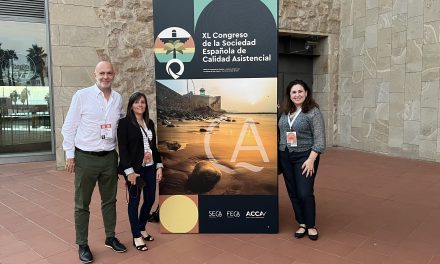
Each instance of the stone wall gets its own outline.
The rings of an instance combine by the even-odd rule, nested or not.
[[[130,94],[137,90],[144,91],[147,95],[150,109],[155,109],[156,103],[154,86],[154,64],[153,41],[152,0],[49,0],[49,12],[51,27],[52,65],[55,116],[56,150],[57,167],[61,169],[64,165],[64,153],[62,149],[62,141],[61,128],[73,94],[79,89],[90,85],[94,83],[93,73],[94,67],[99,60],[109,59],[113,62],[118,73],[113,86],[118,91],[123,95],[125,105]],[[314,86],[315,96],[322,109],[326,119],[328,141],[331,145],[334,141],[337,83],[337,68],[339,20],[340,7],[339,0],[280,0],[279,4],[280,10],[279,31],[287,33],[301,33],[323,37],[319,43],[317,49],[321,55],[315,60],[314,71]],[[151,116],[157,116],[154,111]]]
[[[439,107],[440,91],[440,0],[279,0],[279,31],[301,37],[318,36],[319,42],[316,51],[319,55],[314,62],[314,95],[325,115],[329,145],[333,145],[412,158],[440,161]],[[94,83],[93,73],[94,67],[99,60],[110,59],[114,63],[118,74],[113,87],[123,95],[125,106],[128,96],[135,90],[145,91],[151,108],[155,109],[153,36],[152,15],[152,0],[50,0],[49,8],[51,36],[52,68],[55,115],[56,147],[57,167],[64,167],[64,156],[60,131],[73,94],[76,90]]]
[[[62,136],[60,131],[69,107],[72,96],[78,89],[92,85],[94,81],[93,71],[97,62],[101,60],[111,60],[115,66],[117,73],[113,86],[115,90],[121,93],[124,99],[123,106],[127,105],[128,97],[135,91],[141,91],[146,92],[153,119],[155,115],[156,101],[154,85],[154,67],[152,9],[152,0],[147,1],[139,0],[92,0],[49,0],[49,13],[51,28],[52,69],[55,117],[56,157],[58,168],[63,168],[65,160],[62,148]]]
[[[314,49],[314,53],[319,55],[314,58],[313,75],[313,96],[318,103],[325,119],[327,145],[331,146],[336,144],[336,135],[337,129],[336,125],[338,92],[338,70],[339,38],[340,23],[339,18],[341,9],[340,0],[279,0],[279,33],[288,34],[301,38],[309,38],[317,40],[318,46]]]
[[[197,95],[193,95],[189,98],[191,98],[191,105],[194,109],[210,107],[212,110],[217,111],[221,111],[221,96],[211,96]]]
[[[105,33],[102,23],[96,15],[96,7],[102,5],[101,1],[78,1],[76,0],[66,1],[49,0],[50,33],[52,65],[52,83],[54,102],[55,136],[57,167],[60,168],[64,167],[64,152],[62,149],[62,140],[61,129],[73,94],[81,87],[89,86],[94,83],[93,71],[96,64],[99,59],[97,49],[101,49],[105,43]]]
[[[440,49],[440,0],[341,0],[341,24],[339,72],[339,80],[337,128],[338,145],[351,148],[425,160],[440,161],[439,107]]]
[[[321,35],[338,34],[339,32],[340,0],[279,0],[279,32],[302,32],[316,35],[323,34]]]

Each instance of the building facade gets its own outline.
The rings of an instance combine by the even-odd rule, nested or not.
[[[279,0],[279,36],[302,40],[313,45],[313,93],[325,117],[328,145],[399,156],[440,162],[439,106],[440,86],[440,0]],[[123,95],[125,105],[130,94],[139,90],[145,92],[154,118],[156,105],[154,68],[152,0],[46,0],[45,4],[47,13],[46,25],[50,34],[46,50],[50,51],[50,60],[47,79],[51,79],[50,93],[52,129],[52,152],[56,157],[58,168],[64,168],[61,128],[73,94],[79,89],[91,85],[94,81],[93,73],[94,67],[99,60],[112,60],[118,74],[112,87]]]
[[[352,1],[344,0],[341,4],[341,18],[339,54],[338,110],[335,124],[338,128],[337,144],[341,146],[411,158],[440,161],[439,107],[440,31],[440,0],[406,0]]]
[[[20,1],[3,1],[0,5],[0,163],[10,162],[54,159],[54,128],[51,122],[52,102],[50,85],[51,81],[49,71],[50,61],[49,57],[50,51],[46,3],[42,0],[31,1],[27,0]]]

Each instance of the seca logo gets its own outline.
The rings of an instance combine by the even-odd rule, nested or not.
[[[208,214],[209,212],[209,217],[212,218],[221,218],[222,216],[222,212],[220,211],[209,211]]]
[[[263,217],[265,216],[267,212],[265,211],[266,212],[260,211],[247,211],[246,213],[246,217]]]

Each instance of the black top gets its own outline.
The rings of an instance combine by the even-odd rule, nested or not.
[[[125,117],[120,119],[117,131],[117,134],[120,159],[118,169],[118,173],[126,176],[124,170],[129,168],[133,168],[134,172],[139,174],[142,165],[144,154],[144,146],[142,132],[140,127],[136,122],[136,125],[131,122],[131,120]],[[158,163],[162,163],[161,157],[157,149],[155,127],[154,122],[150,119],[146,127],[152,131],[152,140],[148,142],[150,143],[150,148],[152,151],[154,166]]]

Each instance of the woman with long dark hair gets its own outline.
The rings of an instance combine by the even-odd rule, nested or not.
[[[318,240],[318,232],[315,225],[316,211],[314,192],[314,183],[319,164],[320,154],[325,150],[325,130],[323,117],[318,105],[313,99],[311,90],[305,82],[301,80],[296,80],[289,83],[287,87],[282,108],[282,114],[278,122],[278,126],[280,134],[279,141],[279,157],[286,186],[294,211],[296,220],[299,225],[298,229],[295,233],[295,238],[302,238],[307,234],[311,240]]]
[[[146,228],[151,208],[155,200],[156,182],[160,181],[162,177],[162,170],[163,166],[160,155],[157,149],[155,127],[154,123],[149,117],[149,113],[147,101],[145,94],[136,91],[129,99],[126,116],[120,120],[117,131],[120,160],[118,170],[125,176],[128,195],[128,213],[133,239],[133,244],[137,250],[144,251],[148,249],[144,241],[150,241],[154,240],[152,236],[147,233]],[[140,194],[143,194],[143,203],[139,212]]]

